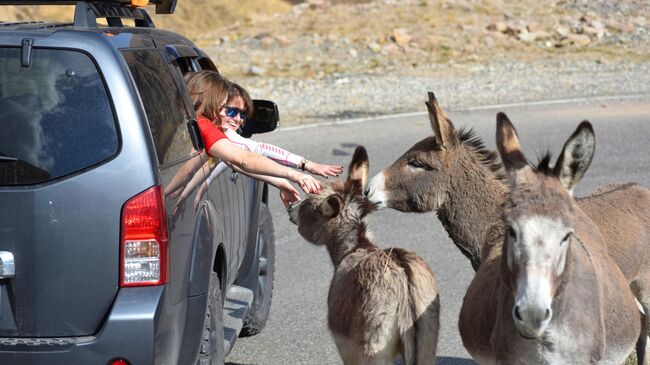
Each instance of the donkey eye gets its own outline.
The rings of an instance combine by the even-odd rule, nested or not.
[[[423,168],[424,166],[424,165],[421,161],[417,160],[409,160],[408,162],[408,166],[409,165],[416,168]]]
[[[418,168],[427,170],[428,171],[433,170],[435,169],[431,166],[419,160],[414,159],[408,161],[408,165],[415,168]]]
[[[560,245],[564,245],[570,238],[572,233],[570,232],[565,235],[565,236],[562,240],[560,244]]]
[[[510,226],[507,226],[506,231],[507,229],[507,235],[509,239],[515,241],[517,237],[515,230]]]

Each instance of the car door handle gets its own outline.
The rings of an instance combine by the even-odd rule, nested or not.
[[[0,251],[0,279],[9,278],[15,276],[14,256],[11,252],[7,251]]]

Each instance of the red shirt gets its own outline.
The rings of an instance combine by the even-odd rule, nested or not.
[[[209,155],[209,150],[215,142],[223,138],[227,138],[225,134],[208,119],[201,115],[198,119],[198,124],[204,143],[205,150]]]

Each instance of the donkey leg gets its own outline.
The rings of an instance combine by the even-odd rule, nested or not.
[[[370,357],[366,359],[361,363],[364,365],[394,365],[395,361],[395,358],[390,353],[386,352],[383,352],[371,357]]]
[[[436,364],[436,356],[439,328],[440,300],[437,294],[435,298],[424,311],[420,317],[416,319],[415,328],[416,326],[416,364]]]
[[[630,286],[644,313],[641,317],[641,333],[636,345],[637,363],[639,365],[646,365],[650,362],[646,355],[646,349],[648,342],[648,336],[650,329],[650,273],[646,273],[641,276],[636,278],[631,284]]]
[[[341,336],[333,335],[335,344],[336,344],[339,354],[342,360],[345,365],[358,365],[362,364],[361,352],[357,345],[353,344],[350,340],[346,338]]]

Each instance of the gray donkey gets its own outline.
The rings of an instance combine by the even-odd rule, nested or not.
[[[307,240],[315,245],[326,246],[335,268],[328,296],[328,324],[341,357],[345,364],[392,364],[400,356],[405,364],[434,364],[439,330],[439,297],[436,279],[429,266],[414,253],[400,248],[380,249],[371,242],[364,218],[376,208],[363,195],[368,173],[368,156],[364,147],[358,146],[355,151],[349,169],[349,176],[345,182],[337,181],[325,186],[322,191],[290,206],[288,210],[292,222],[297,224],[299,233]]]
[[[475,271],[482,262],[493,258],[501,252],[493,247],[501,247],[503,227],[501,220],[501,210],[510,189],[498,155],[493,151],[486,149],[482,141],[473,130],[457,129],[439,105],[433,93],[429,93],[428,109],[434,136],[430,136],[417,143],[369,182],[367,195],[370,201],[379,205],[405,212],[423,212],[436,211],[437,215],[453,242],[470,261]],[[576,203],[598,226],[607,245],[607,251],[628,281],[630,287],[646,313],[650,313],[650,190],[634,183],[604,185],[587,197],[576,198]],[[637,357],[641,365],[644,361],[647,336],[640,336],[637,348]],[[647,333],[650,328],[650,316],[646,316],[643,324],[643,333]]]

